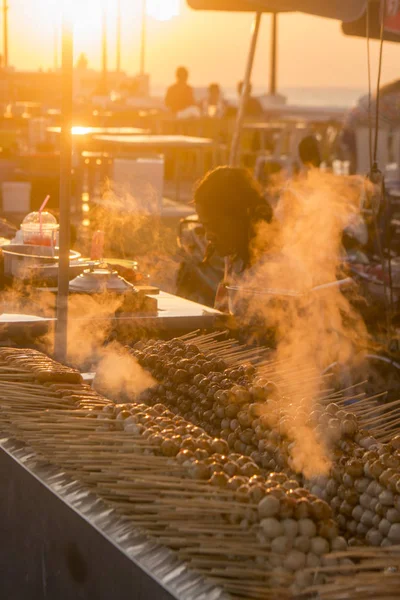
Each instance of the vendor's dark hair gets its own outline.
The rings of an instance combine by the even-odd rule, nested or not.
[[[247,264],[249,260],[249,245],[256,232],[257,225],[260,221],[271,222],[273,213],[270,205],[263,195],[261,187],[246,169],[237,167],[221,166],[207,173],[204,178],[197,183],[194,193],[194,203],[215,217],[223,219],[226,215],[233,216],[243,221],[243,227],[247,227],[248,235],[248,244],[241,257]]]
[[[319,145],[316,137],[312,135],[308,135],[301,140],[299,144],[299,155],[301,160],[304,165],[319,168],[321,164],[321,155]]]

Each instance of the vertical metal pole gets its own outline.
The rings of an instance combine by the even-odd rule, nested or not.
[[[8,12],[9,6],[8,8],[7,0],[3,0],[3,64],[4,68],[7,68],[9,64],[8,51]]]
[[[116,36],[117,40],[116,55],[116,71],[119,73],[121,70],[121,0],[118,0],[117,7],[117,29]]]
[[[270,74],[270,78],[269,95],[276,95],[277,89],[277,47],[278,37],[277,39],[278,31],[278,16],[276,12],[271,15],[271,55]]]
[[[107,89],[107,18],[106,5],[104,1],[103,5],[102,24],[102,81],[103,93],[106,93]]]
[[[55,334],[55,356],[61,362],[65,362],[67,357],[68,296],[69,290],[69,262],[70,240],[70,213],[71,191],[72,145],[73,82],[73,30],[72,23],[64,15],[62,27],[62,114],[60,156],[60,171],[59,220],[60,224],[59,235],[59,261],[57,307],[57,318]]]
[[[142,0],[142,20],[141,39],[140,62],[140,74],[143,75],[145,74],[145,63],[146,41],[146,24],[147,20],[146,16],[147,10],[147,0]]]
[[[54,26],[54,70],[57,71],[58,69],[58,45],[59,41],[58,36],[58,27],[57,22]]]
[[[252,28],[252,34],[250,47],[247,61],[245,74],[236,120],[234,132],[231,145],[229,161],[230,166],[234,166],[238,164],[241,130],[245,115],[245,110],[249,93],[249,89],[254,59],[257,43],[262,13],[258,11],[255,16]]]

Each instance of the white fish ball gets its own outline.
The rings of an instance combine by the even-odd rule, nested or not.
[[[317,532],[317,529],[315,524],[311,519],[305,518],[303,518],[298,521],[298,530],[300,535],[303,535],[311,538],[315,536]]]
[[[356,505],[353,510],[352,513],[352,518],[358,522],[360,521],[363,514],[364,510],[360,505]]]
[[[355,480],[354,486],[357,492],[361,494],[362,493],[366,492],[370,483],[370,479],[366,477],[362,477]]]
[[[285,554],[291,550],[292,545],[290,541],[291,540],[288,540],[286,536],[278,536],[273,540],[271,544],[271,551],[277,554]]]
[[[131,422],[127,423],[126,420],[123,425],[123,428],[125,432],[137,435],[139,435],[141,430],[140,426],[135,423]]]
[[[325,490],[328,496],[331,497],[335,496],[337,492],[338,485],[336,481],[333,479],[329,479],[326,486]]]
[[[400,523],[393,523],[390,528],[388,535],[388,539],[395,544],[399,544],[400,542]]]
[[[364,449],[369,450],[375,443],[375,441],[373,437],[368,437],[370,436],[363,438],[362,438],[359,443],[361,447],[366,448]]]
[[[327,540],[326,539],[319,536],[316,536],[311,539],[311,552],[319,556],[320,556],[329,552],[329,544]]]
[[[400,521],[400,512],[395,508],[389,508],[386,513],[386,518],[392,523],[399,523]]]
[[[334,558],[328,554],[323,556],[322,555],[321,564],[324,566],[337,566],[339,562],[338,559]]]
[[[315,554],[312,552],[308,552],[306,556],[306,566],[309,568],[315,568],[319,566],[320,566],[320,557]]]
[[[379,532],[383,535],[381,536],[387,536],[389,532],[391,526],[391,522],[387,519],[386,518],[382,518],[378,527]]]
[[[284,533],[284,529],[280,521],[275,518],[270,517],[261,520],[260,524],[264,533],[269,539],[273,539],[283,535]]]
[[[285,558],[284,563],[283,562],[284,567],[292,571],[297,571],[305,567],[306,561],[306,557],[305,553],[295,549],[291,549],[288,553]]]
[[[300,551],[305,553],[309,552],[311,546],[311,542],[309,537],[307,536],[301,535],[296,537],[293,543],[294,548]]]
[[[310,490],[313,495],[319,498],[321,497],[323,493],[323,489],[319,486],[317,485],[313,485]]]
[[[372,520],[372,524],[373,528],[378,529],[381,519],[380,515],[376,514],[375,514]]]
[[[372,524],[372,520],[374,516],[374,513],[370,510],[365,510],[361,518],[361,523],[366,526],[371,526]]]
[[[332,551],[342,551],[347,550],[347,543],[345,539],[341,536],[338,536],[332,540],[331,543],[331,547]]]
[[[386,489],[379,494],[379,502],[384,506],[392,506],[394,501],[394,495],[391,491]]]
[[[366,509],[369,509],[370,505],[371,497],[369,494],[365,493],[363,493],[362,495],[361,493],[360,499],[359,501],[361,506]]]
[[[290,539],[292,539],[296,537],[298,533],[298,528],[299,530],[298,522],[294,519],[288,518],[281,521],[282,528],[283,526],[284,534]]]
[[[374,479],[372,482],[371,480],[367,488],[366,493],[367,493],[371,496],[373,496],[377,495],[377,489],[379,484]]]
[[[381,547],[389,547],[393,545],[391,541],[386,537],[382,540]]]
[[[370,503],[370,510],[373,511],[374,511],[379,502],[377,498],[376,497],[372,497]]]
[[[369,545],[377,547],[381,545],[383,538],[382,534],[376,529],[371,529],[367,532],[366,537],[366,541]]]
[[[308,586],[312,585],[313,579],[313,574],[302,570],[298,570],[295,574],[295,581],[296,583],[299,587],[301,589],[305,587],[310,587]]]
[[[359,536],[365,536],[369,529],[369,527],[360,522],[357,527],[356,532]]]

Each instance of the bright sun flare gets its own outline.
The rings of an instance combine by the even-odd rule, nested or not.
[[[174,17],[179,15],[179,0],[147,0],[147,14],[151,17],[161,21],[166,21],[171,19]]]

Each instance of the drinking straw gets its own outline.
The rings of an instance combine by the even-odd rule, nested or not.
[[[50,195],[47,195],[39,209],[39,219],[40,233],[40,237],[42,237],[42,213],[50,198]]]

